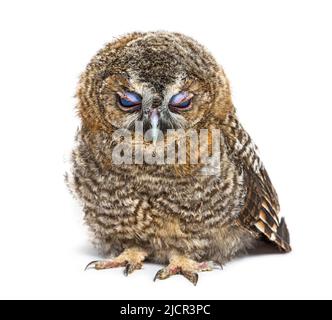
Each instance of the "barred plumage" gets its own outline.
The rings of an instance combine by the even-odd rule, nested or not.
[[[77,95],[79,100],[78,111],[83,123],[77,134],[77,144],[72,157],[73,169],[68,181],[71,188],[82,204],[86,222],[93,234],[93,241],[106,254],[120,255],[112,261],[93,263],[97,269],[126,265],[126,272],[140,268],[144,259],[165,263],[171,264],[156,275],[161,279],[180,272],[193,282],[197,281],[196,271],[211,270],[211,261],[223,264],[239,253],[253,247],[258,240],[264,237],[286,252],[290,250],[288,232],[284,221],[280,222],[278,217],[279,207],[278,198],[250,137],[239,123],[231,99],[228,81],[223,72],[214,59],[203,47],[193,40],[180,34],[161,32],[148,33],[134,33],[123,37],[109,44],[94,57],[81,78]],[[114,164],[112,156],[118,141],[113,135],[118,128],[134,129],[134,121],[142,121],[145,131],[149,129],[149,116],[152,110],[157,110],[160,119],[159,128],[165,132],[171,128],[210,129],[217,128],[221,130],[221,148],[218,154],[220,174],[214,175],[202,174],[216,165],[213,161],[207,164],[198,163],[192,164]],[[143,98],[139,111],[129,113],[120,109],[116,98],[118,90],[135,92]],[[173,113],[169,106],[169,98],[180,91],[193,93],[191,111]],[[163,145],[158,140],[157,145],[163,150],[167,144]],[[206,148],[212,148],[210,136]]]

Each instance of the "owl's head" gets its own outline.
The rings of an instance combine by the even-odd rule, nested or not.
[[[84,125],[91,130],[102,130],[110,133],[119,128],[134,130],[136,121],[143,121],[144,129],[157,128],[163,131],[168,129],[191,128],[203,128],[206,123],[211,123],[211,119],[220,119],[232,111],[232,106],[229,89],[229,85],[222,69],[211,55],[205,48],[189,37],[177,33],[161,32],[151,32],[147,33],[133,33],[122,37],[106,45],[92,60],[87,67],[81,78],[78,89],[79,104],[78,109]]]

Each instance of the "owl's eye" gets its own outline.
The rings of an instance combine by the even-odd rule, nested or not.
[[[118,97],[118,102],[122,109],[127,110],[132,110],[137,109],[141,106],[142,100],[141,96],[138,94],[134,92],[127,92],[121,93],[123,92],[119,92],[117,93]]]
[[[185,110],[190,109],[192,104],[191,105],[193,95],[187,92],[181,92],[175,95],[171,98],[169,103],[170,107],[172,107],[178,110]]]

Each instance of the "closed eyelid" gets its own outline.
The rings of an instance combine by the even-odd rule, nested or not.
[[[193,94],[191,93],[185,92],[181,92],[173,96],[170,100],[170,104],[171,104],[175,105],[180,104],[192,98],[193,96]]]
[[[132,92],[127,91],[123,92],[117,92],[117,93],[120,97],[125,99],[131,102],[136,103],[140,103],[142,100],[141,96],[139,94]]]

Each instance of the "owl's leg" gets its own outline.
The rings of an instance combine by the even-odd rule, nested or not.
[[[135,247],[133,248],[129,248],[124,250],[120,255],[113,259],[109,260],[93,261],[86,266],[85,270],[90,269],[88,268],[93,268],[97,270],[101,270],[120,267],[125,267],[124,272],[126,276],[134,271],[142,268],[143,262],[148,255],[146,251],[140,248]]]
[[[214,261],[198,262],[184,256],[178,255],[174,255],[170,258],[169,265],[162,269],[157,272],[155,276],[154,281],[157,279],[162,280],[166,279],[173,275],[179,274],[182,275],[195,285],[197,284],[198,280],[198,272],[207,271],[212,271],[217,265]]]

